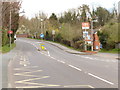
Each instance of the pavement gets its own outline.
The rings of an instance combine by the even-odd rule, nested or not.
[[[9,88],[117,88],[118,86],[118,60],[114,58],[110,58],[101,56],[93,55],[71,54],[73,53],[77,53],[78,52],[67,48],[63,46],[57,47],[59,46],[58,44],[54,45],[49,42],[37,40],[21,38],[18,38],[16,42],[16,47],[11,53],[10,57],[6,57],[7,54],[3,55],[3,60],[6,61],[10,60],[9,64],[3,63],[8,66],[8,81],[7,83]],[[44,43],[46,50],[39,50],[40,48],[40,43]],[[4,67],[2,72],[4,72],[5,71]],[[72,52],[72,53],[67,53],[69,52],[67,51]],[[78,53],[82,53],[84,52],[80,52]]]
[[[0,73],[2,73],[2,54],[0,54]],[[0,90],[2,87],[2,74],[0,74]]]
[[[1,69],[0,67],[1,71],[0,69],[1,73],[0,75],[1,75],[0,81],[2,89],[3,88],[9,87],[8,86],[8,67],[10,60],[12,60],[13,57],[15,53],[15,50],[14,49],[9,52],[4,54],[0,54],[0,65]]]

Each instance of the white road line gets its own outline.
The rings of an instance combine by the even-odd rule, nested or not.
[[[72,65],[67,65],[77,70],[82,71],[82,70]]]
[[[76,55],[74,56],[80,56],[78,57],[89,59],[98,61],[111,62],[118,62],[116,61],[110,60],[106,60],[94,58],[82,56]]]
[[[48,56],[50,56],[50,52],[48,50]]]
[[[58,61],[60,62],[64,64],[66,63],[63,61]]]
[[[111,82],[99,77],[90,73],[87,74],[96,78],[105,82],[109,84],[113,85],[115,84]]]
[[[59,62],[60,62],[60,60],[56,60]]]
[[[25,68],[27,65],[28,64],[24,64]]]
[[[85,57],[83,58],[94,59],[90,57],[89,57]]]
[[[54,57],[50,57],[50,58],[55,59]]]

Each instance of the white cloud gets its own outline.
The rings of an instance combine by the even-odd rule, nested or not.
[[[53,12],[57,14],[59,14],[67,10],[72,8],[76,8],[83,4],[85,4],[97,6],[102,6],[106,8],[112,8],[114,3],[120,1],[118,0],[23,0],[22,7],[22,9],[24,9],[26,13],[24,14],[29,17],[33,17],[34,15],[40,11],[42,11],[49,15]]]

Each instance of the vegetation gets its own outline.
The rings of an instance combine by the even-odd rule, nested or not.
[[[10,44],[4,45],[4,46],[0,48],[0,52],[5,53],[6,53],[13,49],[16,45],[14,42],[12,45],[11,43],[11,49],[9,45]]]
[[[53,40],[53,37],[55,41],[77,49],[83,50],[84,44],[84,39],[82,35],[83,30],[82,29],[82,22],[90,22],[94,20],[96,20],[99,22],[93,22],[93,30],[94,28],[97,32],[98,30],[98,35],[100,39],[100,41],[103,47],[103,49],[109,50],[111,49],[115,49],[115,45],[120,42],[118,38],[120,37],[118,34],[120,32],[118,32],[119,20],[120,15],[116,12],[116,9],[114,5],[113,7],[113,11],[111,12],[108,10],[102,7],[97,7],[92,9],[91,11],[88,5],[83,5],[75,9],[71,9],[61,14],[61,16],[57,17],[57,16],[54,12],[48,19],[47,15],[42,12],[39,12],[39,14],[36,14],[34,18],[30,19],[30,20],[26,18],[25,17],[21,19],[21,22],[25,22],[20,25],[20,27],[21,29],[23,24],[25,32],[23,33],[27,33],[33,38],[40,38],[39,36],[42,31],[46,37],[43,39],[49,40]],[[55,30],[55,35],[52,34],[52,31]],[[91,46],[89,45],[88,45],[89,47]],[[90,34],[90,29],[89,32]],[[41,20],[42,18],[42,22]],[[117,19],[118,17],[118,20]]]
[[[21,2],[19,1],[15,1],[14,3],[14,1],[10,3],[11,2],[6,2],[2,1],[4,2],[0,2],[0,10],[1,8],[0,12],[1,16],[0,14],[0,19],[2,23],[0,23],[0,38],[1,36],[0,41],[1,45],[0,47],[2,52],[4,53],[9,51],[13,48],[15,47],[14,40],[14,35],[15,35],[17,30],[19,26],[19,12],[21,4]],[[10,43],[13,43],[11,49],[10,48],[8,44],[9,44],[9,36],[8,31],[10,30],[14,32],[11,34],[11,38],[12,42]]]
[[[14,36],[18,28],[19,22],[19,11],[21,3],[22,2],[10,2],[12,3],[8,2],[1,2],[1,8],[2,8],[1,12],[2,16],[1,14],[2,18],[1,21],[2,19],[2,25],[0,25],[0,30],[2,30],[0,33],[1,34],[2,32],[2,46],[4,46],[8,44],[9,42],[9,36],[7,32],[11,29],[13,32],[12,36],[11,34],[12,40],[12,44],[14,41]],[[10,18],[11,20],[11,26],[10,23]],[[10,14],[11,12],[11,16]]]
[[[100,52],[107,53],[120,53],[120,49],[110,49],[112,50],[101,49]]]
[[[113,22],[107,24],[101,29],[103,30],[99,31],[98,36],[99,34],[100,41],[102,44],[104,49],[108,50],[113,49],[115,48],[116,44],[120,42],[119,37],[120,39],[119,33],[120,35],[120,32],[118,32],[118,27],[120,24],[120,23],[111,23]]]

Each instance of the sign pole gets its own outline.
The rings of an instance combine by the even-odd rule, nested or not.
[[[10,3],[10,15],[9,20],[10,18],[9,24],[10,22],[9,30],[11,30],[11,0]],[[10,50],[11,48],[11,33],[9,33],[10,41]]]
[[[91,19],[91,51],[93,51],[93,21]]]
[[[52,34],[53,38],[52,36],[54,42],[55,34],[55,30],[52,30]]]
[[[83,22],[82,25],[82,29],[85,30],[85,33],[88,28],[89,30],[90,24],[89,26],[89,22]],[[87,40],[86,42],[87,38],[87,33],[84,38],[85,42],[84,48],[86,52],[87,50]]]
[[[54,40],[54,34],[53,36],[53,42]]]
[[[44,34],[42,33],[40,34],[41,42],[43,42]]]
[[[10,50],[11,48],[11,34],[9,34],[10,42]]]
[[[85,51],[87,51],[87,46],[86,43],[87,45],[86,38],[86,34],[85,36]],[[85,31],[86,33],[86,28]]]

